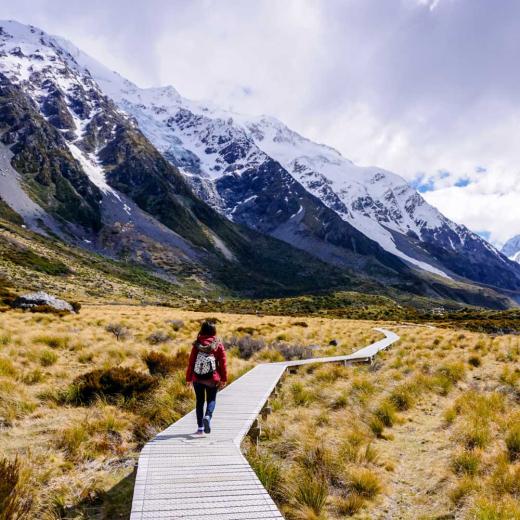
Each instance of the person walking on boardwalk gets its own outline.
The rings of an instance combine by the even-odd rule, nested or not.
[[[227,366],[225,349],[220,339],[216,336],[217,332],[215,323],[208,321],[204,321],[196,340],[193,344],[187,367],[186,380],[187,384],[192,384],[196,395],[197,434],[211,433],[211,419],[215,409],[217,392],[227,385]],[[204,414],[204,406],[206,402],[206,409]]]

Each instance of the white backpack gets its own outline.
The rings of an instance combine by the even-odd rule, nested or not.
[[[216,359],[214,355],[218,342],[215,340],[210,346],[209,344],[210,349],[208,352],[204,352],[198,346],[198,351],[194,367],[194,372],[196,376],[202,379],[211,379],[217,368],[216,363]]]

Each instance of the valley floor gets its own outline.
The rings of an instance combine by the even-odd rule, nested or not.
[[[520,518],[520,372],[518,366],[520,339],[515,336],[494,337],[470,332],[372,321],[212,313],[226,342],[232,379],[241,375],[257,363],[282,360],[286,356],[347,354],[379,338],[373,327],[382,325],[399,333],[403,339],[368,367],[309,366],[285,378],[279,395],[271,400],[273,412],[262,424],[262,434],[258,448],[245,441],[242,449],[288,519],[363,518],[456,518],[499,519]],[[86,305],[78,315],[62,317],[13,311],[0,313],[0,477],[9,477],[15,499],[8,502],[0,490],[0,504],[34,519],[128,519],[133,486],[132,470],[142,443],[193,408],[193,395],[183,382],[187,351],[205,314],[163,307],[112,305]],[[114,374],[118,366],[131,370],[117,381],[125,395],[96,387],[102,398],[85,400],[84,374]],[[137,384],[150,386],[146,392],[138,393]]]

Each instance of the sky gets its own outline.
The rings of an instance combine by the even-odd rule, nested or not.
[[[273,115],[306,137],[333,146],[357,164],[378,166],[402,175],[449,218],[466,225],[498,245],[520,231],[520,45],[520,2],[513,0],[290,0],[88,0],[19,0],[0,4],[0,19],[15,19],[69,39],[86,52],[142,87],[172,85],[186,98],[206,100],[242,113]]]

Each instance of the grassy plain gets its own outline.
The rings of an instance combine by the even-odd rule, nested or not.
[[[184,385],[185,354],[190,348],[205,314],[162,307],[114,305],[85,305],[79,314],[62,317],[11,310],[0,314],[0,477],[14,489],[13,494],[0,486],[0,519],[5,520],[26,511],[24,518],[53,519],[107,519],[127,518],[133,489],[132,471],[141,445],[157,432],[189,411],[194,405],[192,391]],[[238,376],[259,362],[283,359],[280,349],[284,346],[326,346],[315,350],[317,356],[340,352],[348,353],[378,338],[380,334],[373,331],[374,322],[341,320],[321,318],[298,319],[287,317],[224,314],[212,313],[218,321],[219,334],[231,345],[228,351],[231,378]],[[123,368],[133,370],[131,379],[117,382],[126,384],[125,390],[134,385],[137,377],[151,378],[145,359],[152,351],[162,353],[171,361],[172,369],[165,377],[154,376],[156,382],[148,391],[123,395],[106,392],[93,401],[82,400],[81,389],[76,378],[84,374]],[[338,346],[327,346],[332,339],[337,340]]]

